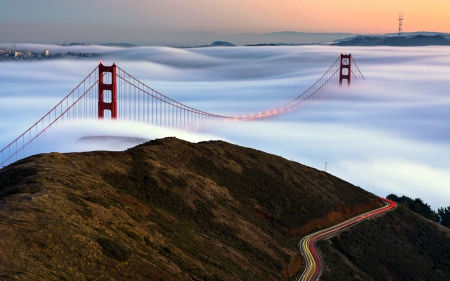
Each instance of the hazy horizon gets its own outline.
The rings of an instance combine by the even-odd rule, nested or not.
[[[77,1],[27,0],[14,1],[0,0],[0,43],[40,43],[51,44],[76,42],[93,43],[124,42],[142,45],[198,45],[235,37],[241,34],[264,34],[287,31],[314,33],[373,34],[396,33],[398,28],[398,17],[400,12],[404,14],[403,32],[427,31],[445,33],[450,33],[450,21],[447,14],[450,9],[450,0],[437,0],[432,3],[416,0],[400,0],[392,1],[384,0],[368,3],[358,0],[326,1],[307,0],[303,1],[289,0],[276,1],[266,0],[248,0],[244,1],[232,0],[193,0],[189,1],[177,0],[160,1],[154,0],[137,0],[130,2],[115,0],[81,0]],[[325,41],[330,39],[319,40],[312,38],[297,43],[312,43]]]
[[[225,35],[202,32],[180,32],[168,33],[158,36],[154,41],[144,41],[108,40],[108,38],[102,38],[105,40],[98,41],[99,37],[91,40],[66,40],[55,42],[46,42],[39,40],[33,42],[25,39],[14,42],[3,42],[0,39],[0,45],[13,49],[15,44],[28,44],[57,46],[66,46],[74,43],[78,43],[90,45],[99,45],[111,43],[123,43],[132,44],[136,46],[147,46],[192,47],[208,46],[217,41],[222,41],[229,42],[237,46],[264,44],[289,44],[293,45],[312,44],[326,44],[333,43],[342,39],[351,38],[357,36],[397,36],[393,33],[379,34],[363,34],[341,33],[311,33],[292,31],[281,31],[269,33],[257,34],[246,33],[229,35]],[[403,36],[411,36],[415,34],[442,34],[449,39],[450,33],[441,33],[429,31],[417,31],[413,32],[405,32]]]

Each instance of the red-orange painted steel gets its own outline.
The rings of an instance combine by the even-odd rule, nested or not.
[[[98,67],[99,71],[99,75],[98,98],[98,119],[104,119],[104,110],[111,110],[111,119],[117,119],[117,96],[116,73],[116,65],[114,64],[111,66],[104,66],[101,62]],[[111,91],[111,102],[104,102],[104,90]],[[110,84],[105,84],[104,79],[105,73],[111,73],[111,79]]]
[[[351,54],[341,54],[340,61],[340,67],[339,84],[342,85],[342,82],[344,79],[347,80],[347,85],[350,85],[351,81],[351,64],[352,58]]]

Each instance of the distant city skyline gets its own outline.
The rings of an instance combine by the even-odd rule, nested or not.
[[[77,41],[93,43],[112,42],[125,42],[141,44],[162,44],[174,37],[179,36],[188,38],[192,41],[210,36],[212,40],[243,33],[258,34],[285,31],[316,33],[380,34],[397,32],[399,12],[404,15],[403,32],[428,31],[450,33],[450,20],[448,16],[450,9],[450,0],[435,0],[431,2],[419,0],[380,0],[376,1],[356,0],[326,1],[308,0],[301,1],[295,0],[226,0],[168,0],[164,1],[148,0],[121,1],[117,0],[80,0],[76,1],[32,0],[22,0],[16,1],[0,0],[0,43],[60,43]]]

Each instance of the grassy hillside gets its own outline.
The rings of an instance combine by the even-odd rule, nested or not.
[[[382,217],[364,222],[345,232],[328,240],[319,243],[319,247],[324,254],[327,266],[322,280],[368,280],[450,280],[450,230],[409,210],[401,204],[397,210]]]
[[[206,142],[195,144],[171,138],[148,142],[124,152],[97,152],[64,154],[54,153],[29,157],[0,170],[0,280],[277,280],[293,280],[301,274],[303,263],[296,244],[303,235],[339,222],[380,205],[376,196],[331,175],[273,155],[219,141]],[[330,256],[339,254],[336,249]]]

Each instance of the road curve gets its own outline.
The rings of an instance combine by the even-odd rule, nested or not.
[[[348,228],[368,218],[384,213],[393,209],[396,207],[396,203],[388,199],[380,198],[384,205],[383,207],[364,213],[341,223],[323,230],[307,235],[300,241],[299,246],[305,261],[306,261],[306,266],[304,271],[298,281],[314,280],[315,281],[319,279],[324,267],[324,263],[316,248],[316,242],[327,237],[331,236],[340,231],[346,228]]]

